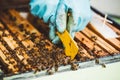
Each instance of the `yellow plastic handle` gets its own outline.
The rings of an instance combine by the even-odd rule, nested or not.
[[[65,48],[65,52],[66,56],[70,56],[72,61],[73,58],[74,60],[74,58],[76,55],[78,51],[78,47],[76,43],[72,38],[67,31],[66,29],[63,33],[61,33],[57,32],[57,34],[62,42]]]

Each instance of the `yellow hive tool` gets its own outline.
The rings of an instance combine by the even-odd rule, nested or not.
[[[65,52],[66,56],[70,56],[72,61],[73,58],[74,60],[74,58],[76,55],[78,51],[78,47],[76,43],[72,38],[67,31],[66,29],[63,33],[61,33],[57,32],[57,34],[62,42],[65,48]]]

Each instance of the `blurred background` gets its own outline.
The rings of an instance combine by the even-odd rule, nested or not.
[[[91,0],[91,5],[100,11],[106,14],[110,15],[111,19],[112,18],[120,24],[120,0]]]

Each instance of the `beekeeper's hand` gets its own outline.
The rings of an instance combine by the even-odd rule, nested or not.
[[[76,31],[77,32],[84,29],[86,25],[87,25],[91,18],[90,2],[89,0],[60,0],[58,8],[57,7],[56,19],[55,19],[56,21],[50,25],[50,38],[51,38],[53,43],[57,43],[59,42],[59,38],[58,37],[55,33],[55,31],[56,27],[58,31],[62,33],[65,31],[66,28],[72,37],[73,39]],[[68,17],[66,17],[68,12],[70,12],[70,16]]]
[[[90,20],[91,16],[91,14],[89,0],[51,0],[53,1],[45,0],[31,0],[30,4],[31,8],[31,12],[33,15],[38,16],[38,17],[43,19],[45,23],[46,22],[49,22],[50,31],[49,32],[49,36],[53,43],[55,43],[55,44],[59,42],[59,39],[57,35],[56,34],[56,30],[62,33],[63,33],[66,28],[72,37],[73,39],[74,37],[75,32],[79,31],[83,29],[84,29],[84,28]],[[68,20],[67,15],[68,12],[72,13],[71,14]]]

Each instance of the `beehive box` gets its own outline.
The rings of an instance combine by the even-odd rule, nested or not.
[[[0,12],[0,64],[1,62],[0,67],[1,69],[4,73],[4,77],[8,77],[12,79],[21,77],[21,76],[25,78],[26,76],[23,76],[29,73],[31,73],[33,77],[34,73],[39,72],[39,76],[40,75],[42,71],[47,71],[48,74],[53,74],[53,72],[55,72],[60,71],[59,67],[63,66],[66,68],[65,66],[71,65],[69,68],[73,70],[76,70],[83,67],[94,66],[95,64],[99,64],[105,67],[105,64],[113,62],[118,61],[120,60],[120,37],[116,38],[106,38],[94,29],[92,24],[90,22],[88,25],[83,31],[79,32],[76,33],[75,38],[75,42],[76,40],[78,47],[79,45],[79,51],[76,56],[74,60],[70,60],[70,58],[64,54],[64,49],[61,44],[57,45],[52,44],[48,37],[48,33],[49,29],[48,30],[48,25],[43,23],[41,19],[40,21],[39,19],[32,16],[29,16],[30,19],[25,19],[21,17],[17,11],[13,10],[10,10],[6,11]],[[120,30],[114,26],[108,23],[105,23],[116,32],[119,37],[120,35]],[[31,75],[30,74],[28,78],[28,75],[27,77],[28,79]],[[25,74],[23,75],[20,74]]]

